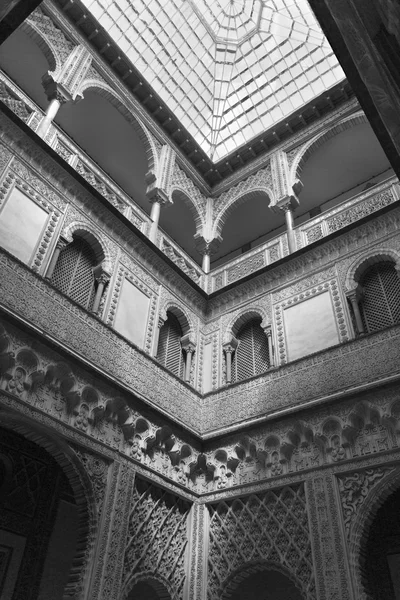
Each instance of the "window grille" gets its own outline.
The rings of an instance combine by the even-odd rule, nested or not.
[[[260,325],[261,320],[257,319],[252,319],[243,325],[236,336],[239,343],[232,360],[232,381],[240,381],[262,373],[270,368],[270,361],[267,337]]]
[[[51,279],[52,283],[64,293],[87,309],[91,308],[93,303],[95,292],[95,279],[93,270],[97,263],[95,255],[89,244],[83,239],[77,238],[62,251],[59,257]]]
[[[389,262],[381,262],[374,265],[367,270],[360,282],[364,292],[363,299],[360,304],[360,310],[365,330],[368,333],[382,329],[400,322],[400,280],[398,276],[393,263]]]
[[[160,330],[158,346],[157,359],[160,363],[177,376],[183,378],[184,376],[184,357],[181,345],[181,340],[183,333],[178,320],[172,313],[167,313],[168,317]]]

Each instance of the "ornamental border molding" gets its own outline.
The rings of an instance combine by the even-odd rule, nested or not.
[[[17,189],[47,213],[47,218],[34,250],[28,263],[34,271],[39,272],[42,264],[49,252],[49,248],[56,231],[62,212],[49,201],[47,201],[26,181],[22,179],[10,169],[4,173],[0,186],[0,207],[8,201],[11,196],[14,189]]]
[[[113,258],[110,252],[110,244],[105,238],[102,232],[92,225],[89,220],[75,221],[67,223],[69,224],[64,223],[64,227],[62,229],[61,234],[70,244],[73,240],[73,236],[76,231],[85,231],[92,235],[97,241],[101,247],[104,258],[102,262],[105,270],[110,274],[112,270]]]
[[[117,312],[124,280],[126,279],[149,298],[149,304],[147,320],[145,331],[145,341],[143,349],[147,354],[151,353],[157,301],[157,294],[152,290],[140,279],[120,261],[112,289],[110,291],[110,301],[105,321],[107,325],[114,327],[114,323]]]
[[[221,319],[222,344],[229,343],[234,335],[232,330],[238,321],[244,318],[248,315],[254,315],[256,314],[262,318],[261,327],[264,329],[272,323],[272,315],[271,294],[266,294],[262,301],[256,302],[249,302],[232,313],[230,312]]]
[[[348,326],[346,321],[345,313],[341,298],[337,277],[328,281],[322,282],[309,289],[279,303],[274,305],[275,320],[278,350],[279,354],[279,364],[283,365],[287,363],[287,349],[286,334],[284,320],[284,310],[289,307],[300,303],[325,292],[329,291],[339,339],[338,343],[341,344],[349,340]]]
[[[350,291],[354,290],[358,287],[359,282],[355,280],[356,271],[365,264],[365,268],[374,263],[377,259],[381,260],[391,258],[394,260],[397,269],[400,271],[400,250],[395,249],[391,246],[378,244],[368,250],[368,251],[358,255],[347,270],[344,287],[345,291]],[[400,248],[400,239],[397,244]]]

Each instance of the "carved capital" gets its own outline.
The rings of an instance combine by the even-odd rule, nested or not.
[[[146,193],[148,201],[152,204],[154,203],[158,203],[161,205],[165,205],[172,204],[172,201],[164,191],[158,188],[154,188]]]
[[[230,341],[224,344],[223,345],[223,350],[227,355],[231,355],[237,348],[239,344],[239,341],[234,337],[232,337]]]
[[[199,253],[203,255],[207,255],[211,256],[217,252],[222,241],[222,237],[218,236],[212,239],[206,239],[203,235],[196,233],[194,237],[196,248],[199,252]]]
[[[46,73],[42,78],[42,84],[47,97],[49,102],[53,100],[57,100],[61,105],[67,102],[72,100],[72,98],[65,88],[53,79],[52,75]]]
[[[192,354],[195,352],[197,344],[196,343],[190,336],[190,334],[187,334],[181,338],[181,345],[187,354]]]

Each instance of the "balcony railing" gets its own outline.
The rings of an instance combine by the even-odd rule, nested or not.
[[[393,177],[359,194],[328,211],[298,226],[295,230],[297,249],[303,248],[339,230],[400,199],[400,187],[397,177]],[[288,254],[287,238],[286,233],[282,233],[254,249],[214,270],[210,273],[211,281],[211,291],[216,291],[280,259]]]
[[[243,255],[205,274],[199,266],[169,235],[160,229],[157,241],[158,248],[189,277],[197,284],[210,293],[221,289],[275,262],[288,254],[288,246],[286,233],[282,233]],[[359,194],[328,211],[302,224],[295,228],[297,249],[303,248],[400,199],[400,188],[397,177],[394,177]],[[45,141],[106,199],[131,221],[142,233],[147,234],[152,220],[138,205],[133,198],[128,195],[81,149],[57,126],[52,124]],[[31,99],[0,70],[0,99],[32,129],[36,130],[44,113]]]
[[[57,126],[53,122],[45,139],[49,146],[55,151],[108,201],[135,225],[142,233],[147,234],[152,220],[137,204],[134,199],[124,192],[104,171]],[[31,128],[36,131],[44,113],[31,99],[0,70],[0,99]],[[196,283],[201,286],[205,286],[205,275],[202,270],[194,260],[172,240],[168,234],[161,230],[156,245],[187,275]]]

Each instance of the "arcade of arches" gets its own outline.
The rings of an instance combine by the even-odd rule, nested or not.
[[[400,600],[400,186],[395,172],[336,59],[315,18],[300,0],[270,10],[269,2],[162,1],[44,0],[0,46],[0,600]],[[384,30],[378,36],[395,48],[397,31]]]

